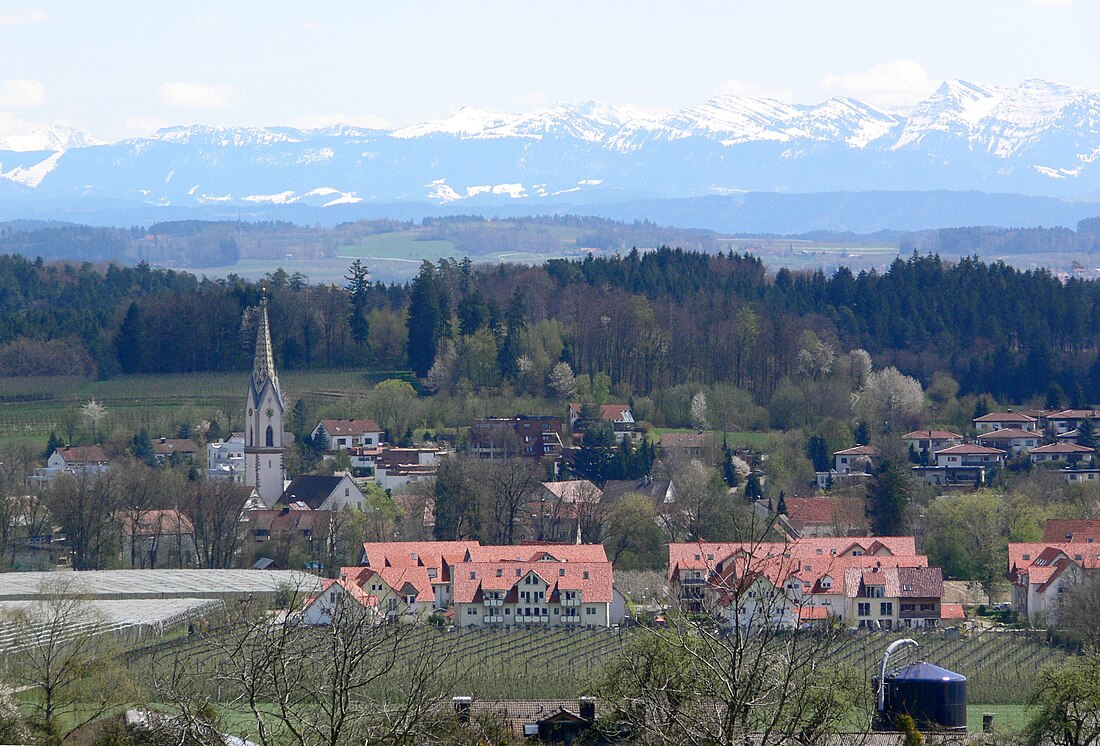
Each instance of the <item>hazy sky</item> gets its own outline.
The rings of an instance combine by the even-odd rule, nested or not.
[[[516,113],[559,101],[599,100],[658,112],[694,105],[720,93],[771,95],[809,104],[843,93],[888,107],[905,106],[932,92],[947,77],[1012,86],[1030,77],[1100,89],[1100,61],[1092,38],[1100,24],[1100,2],[1089,0],[864,0],[725,0],[721,2],[497,1],[436,2],[359,0],[355,2],[147,2],[0,2],[0,137],[63,122],[108,140],[143,134],[169,124],[320,126],[337,122],[394,127],[444,117],[464,104]]]

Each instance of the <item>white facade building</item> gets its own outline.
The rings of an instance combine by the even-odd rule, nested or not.
[[[284,449],[284,431],[283,427],[285,404],[274,365],[267,308],[266,297],[261,306],[253,368],[249,382],[245,415],[245,440],[244,444],[245,484],[256,487],[259,496],[268,507],[273,506],[283,493],[284,479],[283,459]]]

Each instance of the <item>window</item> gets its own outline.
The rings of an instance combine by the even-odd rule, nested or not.
[[[931,611],[935,610],[935,603],[920,603],[920,611]]]
[[[564,568],[560,568],[559,571],[559,577],[563,577],[566,575],[566,571]]]
[[[474,607],[469,607],[467,610],[467,615],[470,616],[476,616],[477,614],[477,609]]]
[[[438,573],[437,568],[427,568],[427,574],[429,578],[436,578]]]
[[[269,425],[266,430],[266,447],[273,447],[273,428]]]
[[[857,615],[862,616],[870,616],[870,603],[858,603]]]
[[[815,550],[815,554],[818,555],[822,555],[823,553],[823,549],[819,548]]]
[[[915,604],[911,603],[900,603],[900,612],[904,613],[907,612],[911,612],[915,611]]]
[[[499,568],[496,571],[496,577],[502,577],[503,573],[503,570]]]
[[[870,598],[882,598],[884,594],[884,586],[870,585],[865,586],[865,597]]]
[[[345,497],[351,496],[350,495],[350,488],[345,488]]]
[[[595,615],[596,611],[597,610],[593,607],[586,607],[586,615]]]
[[[583,579],[588,580],[590,576],[589,573],[589,571],[583,571]]]
[[[1022,559],[1025,560],[1030,560],[1030,554],[1026,553],[1022,555]]]
[[[470,579],[472,580],[476,580],[476,571],[471,571],[470,574]]]
[[[808,571],[812,571],[812,567],[810,564],[806,564],[805,566],[805,570]]]
[[[880,604],[880,616],[888,616],[892,615],[893,611],[893,606],[892,602],[884,602]]]

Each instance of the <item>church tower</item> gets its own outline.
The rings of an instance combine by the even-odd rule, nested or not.
[[[261,500],[270,508],[281,496],[284,488],[283,452],[284,422],[285,405],[274,365],[268,317],[266,294],[261,305],[253,366],[249,381],[245,414],[245,484],[256,487]]]

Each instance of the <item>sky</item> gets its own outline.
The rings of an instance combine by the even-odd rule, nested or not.
[[[1091,32],[1100,26],[1100,2],[1089,0],[742,0],[666,2],[598,0],[423,2],[419,0],[309,2],[196,0],[177,2],[0,2],[0,138],[62,123],[108,141],[143,135],[168,125],[271,126],[319,127],[336,123],[396,127],[444,118],[464,105],[520,113],[558,102],[596,100],[655,113],[685,108],[722,94],[771,96],[799,103],[816,103],[839,94],[889,108],[905,109],[934,91],[944,78],[1013,86],[1030,77],[1100,89],[1100,55],[1095,54]]]

